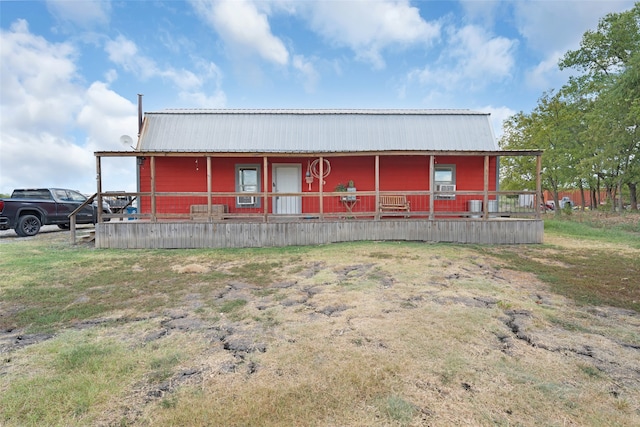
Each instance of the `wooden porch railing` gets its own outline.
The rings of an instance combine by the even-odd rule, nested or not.
[[[88,198],[88,199],[72,212],[68,216],[70,219],[71,243],[75,245],[76,243],[76,217],[77,213],[81,211],[85,207],[90,204],[92,204],[95,199],[98,195],[98,193],[95,193]],[[102,208],[101,205],[97,212],[102,212]],[[98,214],[97,219],[99,221],[101,216]]]
[[[486,220],[498,217],[540,217],[540,200],[535,191],[466,191],[444,192],[414,191],[357,191],[347,195],[343,192],[324,192],[280,193],[265,192],[255,193],[221,192],[118,192],[117,196],[129,196],[137,200],[137,212],[120,212],[109,214],[99,213],[99,220],[143,220],[153,222],[175,220],[195,220],[199,221],[238,220],[271,222],[284,219],[317,220],[341,220],[365,218],[379,220],[388,218],[431,219],[446,217],[458,217],[463,219]],[[380,201],[387,196],[398,197],[410,204],[410,209],[394,210],[381,208]],[[255,205],[237,205],[238,197],[255,197]],[[97,195],[99,200],[114,193],[93,194],[92,201]]]

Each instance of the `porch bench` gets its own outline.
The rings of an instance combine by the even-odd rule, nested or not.
[[[388,212],[396,212],[401,211],[410,212],[410,203],[407,199],[405,195],[381,195],[379,201],[379,209],[381,213]]]
[[[190,205],[190,220],[209,220],[210,218],[216,220],[220,220],[224,219],[226,213],[228,212],[227,205],[219,204],[211,204],[211,214],[212,215],[208,216],[208,205]]]

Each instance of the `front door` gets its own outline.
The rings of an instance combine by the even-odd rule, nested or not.
[[[273,193],[297,193],[301,192],[301,165],[291,164],[273,164]],[[301,214],[301,196],[276,196],[274,199],[274,213],[279,214]]]

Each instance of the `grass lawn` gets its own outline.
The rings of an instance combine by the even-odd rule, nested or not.
[[[70,246],[67,232],[44,233],[29,239],[0,236],[0,426],[128,426],[270,426],[293,425],[315,426],[532,425],[640,426],[640,215],[575,214],[567,217],[545,219],[544,245],[482,246],[396,242],[365,242],[307,247],[211,250],[97,250],[88,245]]]

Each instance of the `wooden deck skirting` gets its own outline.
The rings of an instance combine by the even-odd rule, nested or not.
[[[348,221],[320,221],[265,223],[217,222],[158,222],[132,221],[100,223],[96,225],[96,248],[144,249],[155,248],[184,248],[267,247],[313,245],[355,241],[412,241],[481,244],[535,244],[543,242],[543,221],[539,219],[519,219],[497,218],[489,220],[414,220],[408,219],[377,221],[370,220]]]

